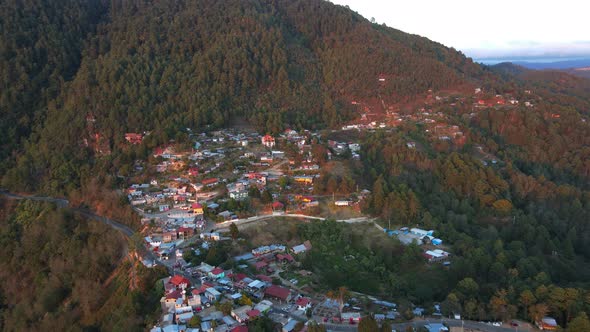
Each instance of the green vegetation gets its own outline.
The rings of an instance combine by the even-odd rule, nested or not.
[[[505,158],[503,165],[485,166],[465,149],[457,152],[442,152],[433,157],[407,147],[403,135],[378,133],[368,137],[363,146],[363,159],[365,174],[369,174],[374,182],[372,194],[365,204],[366,211],[393,221],[397,224],[414,225],[437,231],[436,235],[452,245],[454,258],[448,272],[441,273],[437,288],[447,288],[443,308],[446,313],[462,312],[464,317],[479,320],[488,318],[503,319],[518,316],[533,320],[544,314],[550,314],[556,317],[562,326],[579,313],[589,308],[586,299],[590,274],[589,251],[585,243],[590,234],[587,224],[590,217],[590,193],[586,188],[587,175],[577,170],[578,158],[566,158],[575,147],[533,154],[537,149],[528,143],[543,147],[540,142],[547,140],[547,149],[551,150],[547,136],[559,125],[526,111],[512,115],[512,119],[529,118],[514,127],[505,120],[489,121],[494,118],[502,118],[504,111],[482,112],[477,121],[486,121],[486,128],[503,128],[493,135],[496,154]],[[543,135],[528,135],[518,142],[515,135],[522,137],[536,118],[536,128],[547,128]],[[587,126],[572,123],[567,134],[554,134],[563,140],[580,130],[588,130]],[[568,173],[547,165],[561,165],[552,162],[552,158],[560,158],[562,169],[569,169]],[[416,276],[420,284],[427,283],[422,276]],[[527,168],[525,161],[535,165],[533,169]],[[487,142],[488,149],[493,143]]]
[[[162,270],[149,270],[140,263],[131,263],[124,258],[125,243],[116,232],[102,224],[83,219],[49,204],[23,201],[15,206],[9,201],[0,200],[2,215],[0,219],[0,242],[4,248],[11,248],[0,253],[0,312],[0,329],[5,331],[40,330],[107,330],[140,331],[157,319],[157,310],[163,289],[154,286]]]

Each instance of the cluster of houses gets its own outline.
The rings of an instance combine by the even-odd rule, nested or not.
[[[396,230],[383,229],[390,236],[394,236],[403,244],[408,245],[412,243],[420,245],[439,246],[443,244],[442,240],[433,236],[434,232],[433,230],[427,230],[416,228],[402,227]],[[440,262],[448,262],[451,254],[439,248],[430,250],[426,249],[423,253],[423,255],[429,263]]]
[[[269,314],[275,304],[290,304],[302,315],[312,307],[312,299],[300,295],[290,288],[274,284],[272,279],[268,274],[273,272],[267,268],[270,261],[279,264],[291,264],[295,262],[293,255],[301,254],[311,249],[311,244],[307,241],[302,244],[291,248],[278,244],[259,247],[244,255],[235,258],[236,262],[251,264],[256,270],[256,274],[250,276],[244,273],[227,270],[204,263],[198,266],[184,268],[185,275],[176,275],[163,279],[165,293],[160,301],[163,314],[159,323],[152,331],[187,331],[196,330],[214,332],[243,331],[247,323],[263,314]],[[284,325],[283,330],[287,332],[292,331],[296,323],[289,319],[285,321],[283,315],[276,318]],[[216,309],[220,303],[229,303],[232,311],[224,313]],[[200,316],[200,326],[187,327],[195,315]]]

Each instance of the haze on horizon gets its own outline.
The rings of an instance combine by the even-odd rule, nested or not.
[[[375,18],[376,23],[384,23],[388,26],[410,33],[420,35],[450,47],[460,50],[467,55],[476,59],[522,57],[567,57],[590,56],[590,29],[587,16],[590,9],[590,3],[582,0],[564,0],[559,2],[544,0],[501,0],[481,2],[476,5],[471,0],[452,0],[448,1],[428,0],[397,1],[393,0],[332,0],[333,3],[346,6],[369,19]]]

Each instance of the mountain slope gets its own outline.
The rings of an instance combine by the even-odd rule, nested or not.
[[[68,184],[77,186],[81,166],[87,164],[92,153],[105,154],[117,150],[125,132],[152,131],[150,146],[167,142],[172,138],[182,139],[179,129],[225,126],[233,116],[244,116],[261,131],[277,132],[287,127],[315,129],[334,126],[356,115],[350,101],[373,102],[380,99],[389,105],[414,100],[430,89],[452,89],[469,85],[487,73],[460,53],[423,38],[373,24],[348,9],[320,0],[276,1],[248,0],[153,1],[112,1],[93,34],[87,38],[76,73],[56,98],[47,103],[45,123],[32,138],[24,156],[19,159],[16,172],[28,180],[34,177],[52,179],[51,192]],[[39,186],[30,182],[23,185],[33,190]]]
[[[0,128],[3,138],[0,142],[0,175],[12,150],[17,148],[21,140],[29,135],[33,126],[42,123],[46,104],[58,95],[65,81],[69,80],[76,74],[81,58],[83,43],[88,33],[92,31],[103,13],[104,9],[98,0],[83,1],[75,0],[26,2],[9,0],[0,2],[0,47]]]

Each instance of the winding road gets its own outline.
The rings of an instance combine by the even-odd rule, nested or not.
[[[69,206],[69,201],[65,199],[59,198],[40,196],[27,196],[9,192],[0,190],[0,195],[1,195],[9,199],[20,200],[28,200],[49,202],[54,203],[61,208],[67,208],[72,211],[93,220],[103,223],[120,232],[126,237],[129,238],[135,233],[131,228],[119,222],[109,218],[95,214],[95,213],[87,209],[79,208],[74,208]]]

